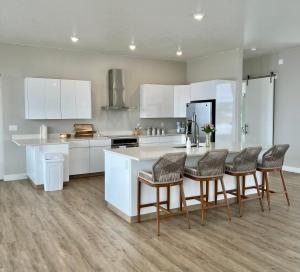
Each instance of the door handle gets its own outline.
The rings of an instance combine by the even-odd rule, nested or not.
[[[248,130],[249,126],[247,124],[244,124],[243,128],[242,126],[242,130],[244,134],[248,134]]]

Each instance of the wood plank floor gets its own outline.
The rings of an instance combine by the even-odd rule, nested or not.
[[[282,271],[300,271],[300,175],[285,173],[292,206],[288,208],[283,195],[274,195],[271,201],[272,211],[261,213],[258,201],[245,202],[244,215],[241,219],[237,217],[237,209],[232,205],[233,218],[231,223],[227,222],[225,209],[208,210],[206,226],[201,226],[199,212],[195,211],[191,213],[192,230],[187,229],[186,222],[182,216],[164,219],[161,223],[161,237],[156,236],[156,225],[154,220],[131,225],[121,219],[105,207],[103,177],[97,177],[72,180],[63,191],[47,193],[42,190],[33,188],[28,181],[12,182],[0,182],[0,271],[139,271]],[[276,189],[280,188],[277,176],[271,176],[271,186]],[[264,199],[265,208],[267,203]]]

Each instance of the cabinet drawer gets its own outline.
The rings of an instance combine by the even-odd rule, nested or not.
[[[93,147],[101,147],[110,146],[111,144],[111,139],[105,138],[104,139],[94,140],[90,140],[90,146]]]
[[[139,140],[139,144],[149,144],[153,143],[152,144],[158,143],[160,142],[159,138],[160,140],[160,137],[154,137],[156,136],[152,137],[150,136],[148,137],[140,137]]]
[[[70,148],[83,147],[89,147],[89,140],[80,140],[76,141],[71,141],[69,142],[69,146]]]
[[[160,143],[165,144],[163,143],[168,144],[184,144],[185,142],[185,136],[183,135],[175,135],[173,136],[168,136],[160,137]]]

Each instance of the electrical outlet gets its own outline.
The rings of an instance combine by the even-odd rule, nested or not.
[[[16,125],[9,125],[9,131],[12,132],[16,132],[18,130],[18,126]]]
[[[278,62],[279,65],[283,65],[284,64],[284,60],[283,59],[279,59]]]

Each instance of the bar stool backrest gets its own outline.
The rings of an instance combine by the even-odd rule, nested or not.
[[[183,177],[184,168],[186,159],[187,156],[185,152],[179,152],[175,153],[168,153],[158,159],[154,164],[152,168],[153,178],[154,182],[168,182],[177,181]]]
[[[225,170],[225,164],[226,158],[228,154],[228,150],[226,149],[218,149],[220,150],[209,151],[204,154],[200,159],[198,162],[197,167],[198,172],[199,176],[209,177],[210,176],[221,176],[224,174]]]
[[[265,168],[282,168],[284,160],[285,155],[288,149],[289,149],[289,145],[287,144],[282,144],[280,145],[275,145],[268,150],[264,153],[262,158],[262,162],[261,166]]]
[[[243,172],[252,171],[256,170],[258,157],[262,149],[262,147],[249,147],[245,148],[233,158],[233,166],[232,170],[236,172]]]

